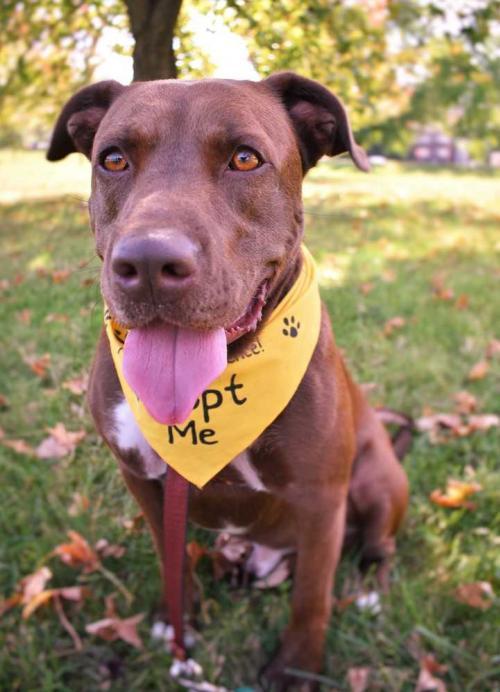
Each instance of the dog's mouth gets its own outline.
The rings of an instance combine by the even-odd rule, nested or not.
[[[230,344],[251,331],[255,331],[262,318],[263,309],[266,303],[269,289],[269,280],[265,280],[260,285],[244,313],[236,320],[232,324],[225,328],[227,343]]]
[[[255,330],[261,320],[269,289],[269,280],[265,280],[259,286],[244,313],[228,326],[203,331],[156,320],[143,327],[130,330],[125,342],[123,364],[123,372],[127,381],[153,418],[163,424],[173,425],[184,422],[192,412],[198,398],[227,367],[227,345]]]

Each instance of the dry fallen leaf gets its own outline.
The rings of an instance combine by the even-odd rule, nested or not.
[[[485,355],[487,359],[492,359],[496,357],[500,356],[500,339],[492,339],[486,347],[485,351]]]
[[[34,374],[41,378],[45,377],[49,366],[51,361],[51,357],[49,353],[46,353],[39,357],[35,356],[26,356],[23,358],[24,362],[28,365]]]
[[[34,596],[25,606],[22,613],[22,618],[27,619],[40,607],[60,597],[69,600],[76,602],[80,602],[85,598],[88,593],[88,589],[80,586],[74,586],[72,587],[64,587],[44,590]]]
[[[23,324],[28,325],[31,323],[32,312],[29,308],[24,308],[24,309],[16,313],[16,318],[19,322]]]
[[[51,274],[51,276],[53,283],[59,284],[65,282],[69,277],[71,273],[72,272],[68,269],[60,269],[58,270],[54,270]]]
[[[467,376],[467,379],[473,381],[483,379],[486,375],[489,369],[489,365],[486,359],[478,362],[472,367]]]
[[[74,378],[66,381],[61,385],[66,389],[76,395],[80,395],[84,394],[87,390],[88,382],[88,375],[85,374],[79,377]]]
[[[70,319],[68,315],[61,313],[50,313],[45,317],[45,322],[50,323],[67,323]]]
[[[97,553],[103,558],[109,557],[120,558],[126,553],[126,547],[115,544],[111,544],[104,538],[97,541],[94,547]]]
[[[9,408],[9,403],[7,397],[6,397],[2,394],[0,394],[0,409],[5,409]]]
[[[474,583],[463,584],[457,587],[454,592],[454,595],[457,600],[471,607],[486,610],[492,606],[495,596],[492,586],[489,582],[484,581],[472,582]]]
[[[495,414],[469,415],[470,416],[455,414],[438,413],[420,417],[416,422],[416,428],[421,432],[425,432],[429,433],[432,443],[443,442],[450,438],[440,434],[440,431],[447,430],[454,436],[459,437],[465,437],[475,432],[487,430],[500,425],[500,417]],[[465,392],[462,392],[455,396],[457,403],[457,409],[470,408],[476,404],[475,398]]]
[[[400,329],[406,324],[406,319],[400,316],[395,316],[387,321],[384,326],[383,330],[384,336],[390,336],[395,330]]]
[[[482,431],[487,430],[492,427],[498,427],[500,424],[500,417],[495,414],[484,414],[480,415],[471,415],[468,420],[468,424],[471,431]]]
[[[396,273],[394,270],[390,269],[385,269],[381,274],[381,278],[384,282],[389,283],[391,283],[395,281],[396,277]]]
[[[415,422],[417,430],[421,432],[429,432],[433,430],[437,427],[449,428],[453,430],[459,427],[462,423],[460,416],[457,414],[436,413],[418,418]]]
[[[371,668],[367,667],[353,667],[348,669],[347,675],[347,679],[349,686],[351,692],[365,692],[368,686],[369,677],[371,672]]]
[[[31,456],[36,456],[36,451],[28,443],[23,440],[17,439],[2,439],[0,443],[9,448],[20,454]]]
[[[7,598],[0,600],[0,618],[7,612],[16,606],[21,603],[22,598],[22,594],[17,593]]]
[[[58,459],[74,452],[78,443],[82,441],[86,434],[84,430],[73,432],[67,431],[63,423],[57,423],[55,427],[47,429],[50,435],[41,442],[36,451],[37,456],[42,459]]]
[[[137,632],[137,625],[144,619],[144,614],[137,614],[137,615],[124,619],[117,617],[108,617],[90,624],[85,627],[87,633],[98,636],[108,641],[113,641],[120,639],[139,649],[143,649],[143,644]]]
[[[460,391],[453,395],[456,411],[460,414],[468,414],[477,409],[477,402],[476,397],[467,391],[463,390],[464,391]]]
[[[465,482],[449,479],[447,483],[445,494],[438,489],[434,490],[430,496],[430,500],[441,507],[454,508],[459,508],[463,507],[469,509],[473,509],[475,505],[467,500],[473,494],[482,490],[482,487],[476,483]]]
[[[454,298],[454,294],[453,290],[445,286],[445,277],[441,274],[436,274],[432,279],[431,283],[434,295],[437,299],[445,301],[449,301]]]
[[[22,595],[22,602],[25,604],[44,590],[46,584],[52,577],[52,573],[50,569],[44,566],[33,573],[26,576],[20,581],[19,585]]]
[[[127,532],[132,533],[136,533],[141,531],[144,527],[145,522],[143,513],[140,512],[131,518],[123,518],[121,523]]]
[[[421,658],[420,663],[420,668],[419,677],[415,688],[415,692],[446,692],[446,687],[444,683],[441,679],[435,677],[435,674],[442,674],[447,671],[447,667],[438,663],[433,655],[429,654]]]
[[[469,295],[465,294],[460,294],[456,300],[454,306],[459,310],[464,310],[468,308],[470,303]]]
[[[78,533],[70,530],[66,533],[72,542],[58,545],[52,552],[52,554],[60,557],[61,561],[68,565],[75,567],[83,566],[84,573],[89,573],[95,571],[100,565],[99,559],[96,553],[90,546],[86,540]]]
[[[67,510],[69,516],[76,516],[88,510],[90,505],[88,497],[78,492],[72,493],[72,501]]]

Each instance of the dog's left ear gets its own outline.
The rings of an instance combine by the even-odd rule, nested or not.
[[[370,165],[366,153],[355,141],[344,106],[336,96],[319,83],[290,72],[282,72],[273,75],[263,81],[280,99],[288,112],[296,133],[301,155],[304,173],[314,166],[323,155],[334,156],[348,151],[357,168],[368,172]]]
[[[47,160],[52,161],[57,161],[74,152],[81,152],[90,159],[94,137],[101,121],[114,100],[127,88],[114,80],[99,82],[86,87],[77,92],[65,105],[56,123],[47,153]]]

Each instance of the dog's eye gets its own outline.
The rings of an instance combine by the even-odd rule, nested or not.
[[[239,147],[234,153],[229,164],[229,168],[233,170],[244,171],[251,171],[261,166],[263,162],[259,155],[252,149],[248,147]]]
[[[114,172],[120,172],[124,170],[128,167],[128,163],[125,157],[118,151],[114,150],[109,152],[103,156],[101,164],[107,171]]]

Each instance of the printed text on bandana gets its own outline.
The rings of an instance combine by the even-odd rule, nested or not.
[[[238,382],[236,374],[232,374],[229,385],[221,389],[206,389],[197,400],[194,407],[194,411],[201,405],[203,420],[206,424],[210,424],[211,420],[211,411],[218,409],[224,404],[232,404],[236,406],[242,406],[247,402],[247,398],[240,390],[244,389],[244,385]],[[176,441],[181,438],[187,438],[194,445],[200,444],[207,445],[213,445],[218,443],[217,434],[216,430],[210,427],[197,428],[195,420],[190,420],[184,427],[181,425],[172,425],[168,426],[168,443],[174,445]]]

